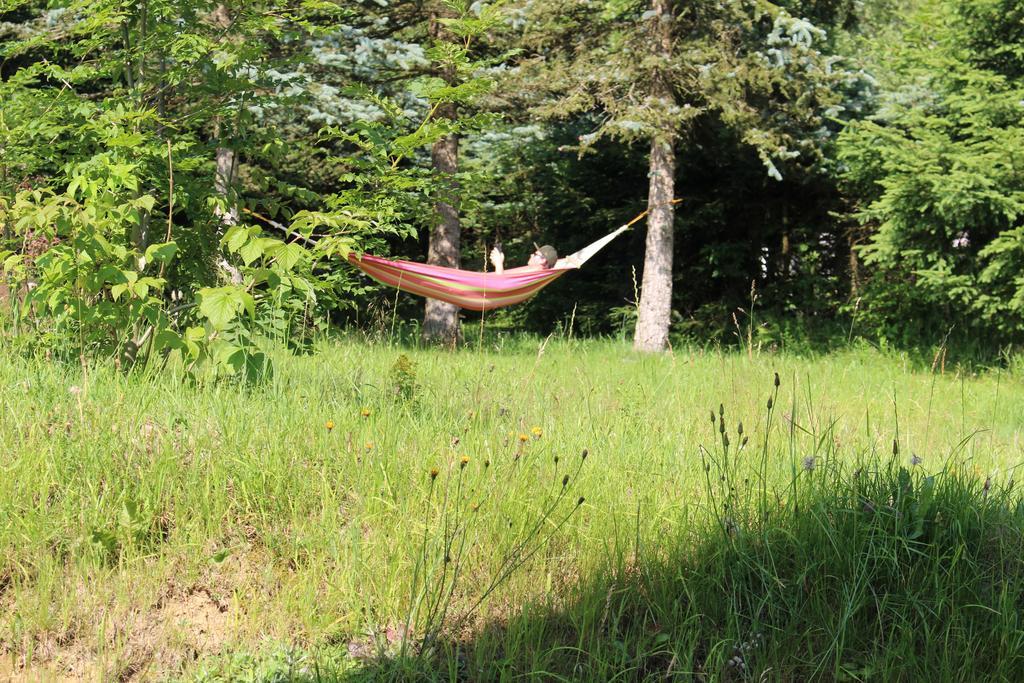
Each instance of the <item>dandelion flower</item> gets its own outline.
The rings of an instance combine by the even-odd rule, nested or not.
[[[371,441],[367,441],[364,445],[365,450],[369,451],[374,449],[374,443]]]
[[[536,438],[538,439],[542,436],[543,432],[541,428],[538,426],[534,426],[531,430],[532,435]]]
[[[370,409],[366,408],[362,408],[360,412],[361,416],[365,418],[370,417],[371,413]]]
[[[527,442],[530,438],[525,434],[520,433],[522,434],[519,434],[518,438],[520,442]]]
[[[435,480],[438,476],[439,472],[438,468],[434,467],[436,468],[431,468],[430,473],[429,471],[431,481]]]
[[[325,424],[325,428],[329,431],[333,430],[335,426],[335,424],[333,420],[327,420]]]
[[[468,456],[464,455],[460,458],[460,469],[465,468],[468,463],[470,462],[470,458]]]

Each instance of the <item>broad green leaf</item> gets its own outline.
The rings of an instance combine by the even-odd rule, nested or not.
[[[246,243],[249,238],[248,230],[242,226],[237,225],[229,228],[222,240],[222,242],[230,252],[235,253]]]
[[[240,289],[230,286],[215,288],[202,288],[198,293],[200,301],[199,306],[200,311],[209,321],[215,329],[224,329],[235,319],[243,304]]]
[[[196,326],[187,327],[183,338],[189,341],[197,342],[204,339],[206,335],[206,331],[201,327]]]
[[[132,202],[133,206],[149,211],[152,210],[156,200],[153,196],[147,194],[139,197]]]
[[[302,258],[306,251],[302,246],[297,243],[293,242],[292,243],[282,244],[272,249],[268,249],[268,254],[273,257],[276,264],[286,271],[290,271]]]
[[[253,296],[247,292],[241,291],[240,293],[240,297],[243,307],[251,318],[255,318],[255,301]]]
[[[172,330],[168,329],[163,329],[156,333],[154,340],[155,351],[161,351],[165,349],[170,349],[179,350],[185,348],[185,343],[181,336]]]
[[[261,257],[264,252],[264,244],[262,240],[257,239],[249,242],[240,248],[238,252],[246,266],[250,265]]]
[[[141,144],[144,139],[141,133],[123,133],[107,138],[106,144],[111,147],[135,147]]]
[[[178,252],[178,247],[176,243],[172,242],[153,244],[146,249],[145,255],[146,261],[156,261],[162,263],[167,263],[171,261]]]

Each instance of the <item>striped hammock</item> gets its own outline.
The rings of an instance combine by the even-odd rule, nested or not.
[[[502,273],[470,271],[398,260],[390,260],[369,255],[349,254],[348,261],[377,281],[405,292],[440,300],[474,311],[486,311],[523,302],[565,273],[579,268],[603,247],[628,228],[627,224],[566,258],[560,259],[551,269],[527,270],[513,269]]]

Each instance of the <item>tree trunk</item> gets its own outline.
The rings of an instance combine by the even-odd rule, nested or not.
[[[432,164],[440,186],[435,205],[437,220],[430,234],[427,263],[433,265],[457,268],[460,264],[460,230],[458,186],[455,177],[458,167],[458,136],[449,135],[434,143],[432,150]],[[424,342],[452,346],[457,345],[461,340],[461,330],[458,317],[459,307],[443,301],[427,298],[425,306],[425,313],[422,333]],[[452,110],[441,115],[448,116],[455,115]]]
[[[649,209],[642,287],[633,348],[640,351],[655,352],[666,350],[671,319],[674,231],[674,207],[672,203],[676,168],[674,140],[661,140],[655,139],[652,143],[650,159],[650,184],[648,205]]]
[[[850,300],[860,297],[861,271],[858,253],[857,249],[858,243],[852,230],[848,234],[848,256],[850,295]]]
[[[792,268],[793,262],[790,229],[790,225],[788,205],[788,198],[784,196],[781,211],[782,232],[780,246],[780,280],[784,282],[788,280],[792,274]]]
[[[238,211],[232,192],[236,167],[236,155],[233,149],[223,147],[216,147],[216,173],[214,181],[214,188],[217,194],[224,198],[227,205],[226,209],[217,208],[215,212],[220,218],[225,228],[238,224]],[[226,273],[231,283],[237,285],[242,284],[243,278],[241,272],[221,255],[217,261],[217,265]]]
[[[219,118],[215,125],[215,134],[218,144],[215,154],[216,158],[216,167],[214,183],[215,192],[225,200],[227,208],[215,211],[225,226],[231,226],[238,223],[238,211],[232,192],[236,174],[237,159],[235,151],[228,146],[224,146],[221,125]],[[219,4],[211,14],[210,19],[226,33],[233,22],[225,4]]]
[[[671,318],[674,228],[674,186],[676,166],[675,148],[676,134],[674,128],[653,135],[649,165],[649,189],[647,231],[641,294],[633,347],[638,351],[657,352],[667,349]],[[668,62],[672,55],[673,23],[670,0],[652,0],[655,45],[658,57]],[[652,97],[663,106],[674,100],[674,92],[666,74],[660,72],[655,74]]]
[[[218,208],[217,213],[224,225],[229,226],[237,224],[238,220],[238,211],[232,196],[232,191],[236,170],[236,155],[233,149],[217,146],[216,151],[216,167],[214,183],[215,192],[223,198],[227,204],[227,208],[223,210]]]
[[[438,191],[435,200],[435,210],[438,219],[430,232],[427,264],[458,268],[460,264],[460,245],[461,233],[459,213],[459,187],[457,182],[459,138],[452,133],[434,143],[431,152],[433,171],[438,183]],[[443,301],[427,298],[422,333],[423,342],[454,347],[461,342],[461,330],[458,317],[459,307]],[[439,20],[444,10],[434,9],[431,13],[428,30],[432,39],[441,40],[446,38],[443,25]],[[454,120],[458,116],[455,104],[447,104],[438,108],[435,116]],[[447,82],[454,83],[455,75],[450,72],[440,74]]]

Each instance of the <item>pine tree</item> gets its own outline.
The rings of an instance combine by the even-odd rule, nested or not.
[[[818,155],[821,149],[804,133],[821,126],[824,109],[840,99],[833,86],[841,77],[818,47],[826,34],[807,20],[794,18],[781,7],[767,3],[653,0],[649,5],[633,0],[581,3],[565,0],[533,5],[525,41],[535,54],[523,64],[524,78],[544,94],[544,102],[535,108],[540,115],[557,118],[590,111],[601,120],[595,131],[579,140],[583,149],[605,136],[627,141],[644,140],[651,150],[649,160],[648,235],[641,297],[634,341],[638,350],[657,351],[666,348],[671,317],[674,170],[679,149],[700,122],[712,117],[734,130],[758,151],[768,176],[781,180],[780,166],[803,155]]]
[[[859,324],[887,343],[932,344],[952,333],[993,344],[1021,340],[1020,316],[1024,311],[1024,132],[1021,116],[1024,34],[1020,27],[1020,10],[1014,4],[982,0],[925,0],[908,17],[900,38],[874,45],[875,52],[886,57],[877,112],[870,120],[852,123],[840,138],[839,153],[845,167],[846,192],[859,203],[854,217],[869,235],[860,250],[868,272]]]

